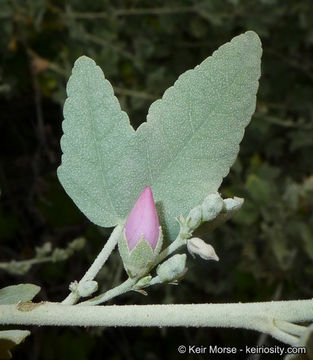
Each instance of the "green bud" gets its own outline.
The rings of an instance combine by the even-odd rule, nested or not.
[[[97,282],[92,280],[88,280],[81,283],[78,283],[77,290],[78,294],[82,297],[87,297],[91,295],[96,291],[98,290],[98,284]]]
[[[199,255],[202,259],[207,260],[212,260],[219,261],[219,259],[215,252],[214,248],[209,244],[205,243],[202,239],[198,238],[195,237],[187,241],[187,248],[190,254],[195,258],[195,254]]]
[[[239,210],[242,206],[244,202],[244,200],[243,198],[235,197],[234,198],[230,198],[224,199],[224,211],[227,212],[235,212]]]
[[[69,244],[69,248],[75,251],[78,251],[85,247],[86,242],[86,239],[82,237],[80,237],[75,239]]]
[[[201,223],[202,221],[202,207],[203,206],[199,205],[197,206],[191,210],[187,218],[189,228],[192,230],[196,229]]]
[[[205,221],[210,221],[216,218],[218,214],[222,211],[224,204],[223,200],[220,195],[216,192],[207,196],[204,200],[203,204],[201,205],[202,209],[202,220]]]
[[[52,253],[51,257],[53,262],[63,261],[65,260],[69,257],[68,252],[64,249],[59,248],[55,248],[53,252]]]
[[[171,282],[176,280],[180,278],[186,273],[187,269],[185,266],[186,262],[186,254],[176,254],[161,264],[157,267],[156,272],[159,278],[162,282]]]
[[[36,253],[36,257],[38,258],[47,256],[52,250],[52,246],[51,242],[46,242],[40,247],[36,247],[35,249]]]

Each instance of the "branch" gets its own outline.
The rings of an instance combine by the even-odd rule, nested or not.
[[[103,303],[109,300],[126,292],[133,290],[133,287],[140,278],[129,278],[121,284],[97,296],[83,302],[78,305],[98,305]],[[180,247],[187,244],[185,239],[186,235],[184,232],[185,228],[181,227],[179,234],[174,242],[173,242],[157,256],[154,262],[153,267],[154,267],[162,261]],[[74,302],[70,302],[69,303],[70,299],[65,299],[62,304],[73,304],[77,302],[79,298]],[[74,299],[75,294],[71,293],[68,298],[71,297]],[[87,280],[92,280],[91,278]]]
[[[88,270],[82,278],[79,283],[81,284],[88,281],[92,281],[96,276],[103,266],[115,247],[124,225],[117,225],[111,234],[109,238],[105,244],[103,248]],[[63,300],[62,304],[75,304],[79,300],[80,296],[78,292],[71,292],[66,299]]]
[[[66,248],[56,248],[53,250],[50,242],[45,243],[43,246],[36,248],[36,255],[34,258],[20,261],[14,260],[7,262],[0,262],[0,268],[12,274],[17,275],[23,275],[27,273],[33,265],[50,262],[54,262],[53,263],[66,260],[70,257],[77,251],[81,250],[85,245],[85,238],[77,238],[72,241],[68,244]]]
[[[242,328],[264,332],[285,343],[295,345],[298,341],[298,337],[286,332],[291,326],[286,327],[286,322],[296,322],[313,321],[313,300],[282,301],[276,301],[256,303],[218,304],[187,304],[165,305],[87,306],[76,306],[51,303],[42,303],[34,304],[29,302],[12,305],[0,305],[0,324],[7,325],[17,324],[22,325],[38,325],[43,326],[47,325],[64,326],[106,326],[175,327],[179,326],[190,327],[213,327]],[[291,325],[294,334],[303,328]],[[278,319],[280,328],[275,325]]]

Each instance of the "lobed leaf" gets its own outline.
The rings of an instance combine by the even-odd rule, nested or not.
[[[101,226],[113,226],[124,220],[140,193],[147,185],[151,186],[165,234],[173,241],[178,231],[178,224],[174,219],[180,215],[185,215],[210,193],[217,191],[223,179],[227,174],[237,155],[244,131],[255,109],[256,95],[260,73],[261,44],[257,35],[250,31],[235,38],[230,42],[222,46],[198,66],[182,74],[173,86],[165,92],[163,98],[152,103],[146,121],[136,131],[130,126],[128,116],[121,110],[110,84],[104,77],[102,72],[90,58],[82,57],[77,60],[67,87],[68,97],[65,104],[63,128],[64,132],[61,143],[63,153],[61,165],[58,170],[58,176],[65,189],[80,209],[91,221]]]
[[[67,99],[64,106],[64,120],[62,125],[64,134],[61,140],[61,147],[63,152],[61,165],[58,169],[58,176],[64,188],[83,213],[93,222],[101,226],[107,227],[116,225],[123,217],[132,199],[127,198],[128,188],[133,188],[133,183],[137,180],[128,176],[130,167],[136,167],[128,148],[134,133],[126,113],[121,111],[119,103],[113,92],[112,85],[105,79],[101,70],[92,59],[82,55],[75,63],[71,76],[67,85]]]

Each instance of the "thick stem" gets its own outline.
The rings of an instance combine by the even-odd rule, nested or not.
[[[212,304],[188,304],[166,305],[140,305],[114,306],[89,306],[85,305],[75,306],[50,303],[45,303],[34,305],[32,310],[22,303],[17,305],[0,305],[0,324],[39,325],[74,326],[155,326],[214,327],[243,328],[260,331],[271,335],[281,341],[293,345],[297,342],[298,338],[286,333],[275,326],[275,320],[277,319],[289,322],[296,322],[313,321],[313,300],[299,300],[295,301],[277,301],[258,303]]]
[[[93,280],[101,269],[111,253],[114,249],[117,243],[123,229],[123,225],[119,223],[115,228],[108,239],[103,248],[88,270],[82,278],[79,283],[82,283],[86,281]],[[62,304],[70,305],[76,303],[80,298],[80,294],[73,292],[68,295],[66,299],[63,300]]]

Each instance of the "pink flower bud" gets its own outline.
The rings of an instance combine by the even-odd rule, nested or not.
[[[125,231],[127,243],[130,251],[134,249],[139,242],[141,242],[143,235],[154,251],[157,244],[159,236],[159,221],[151,189],[148,185],[143,191],[136,202],[131,211],[127,219],[125,227]]]

